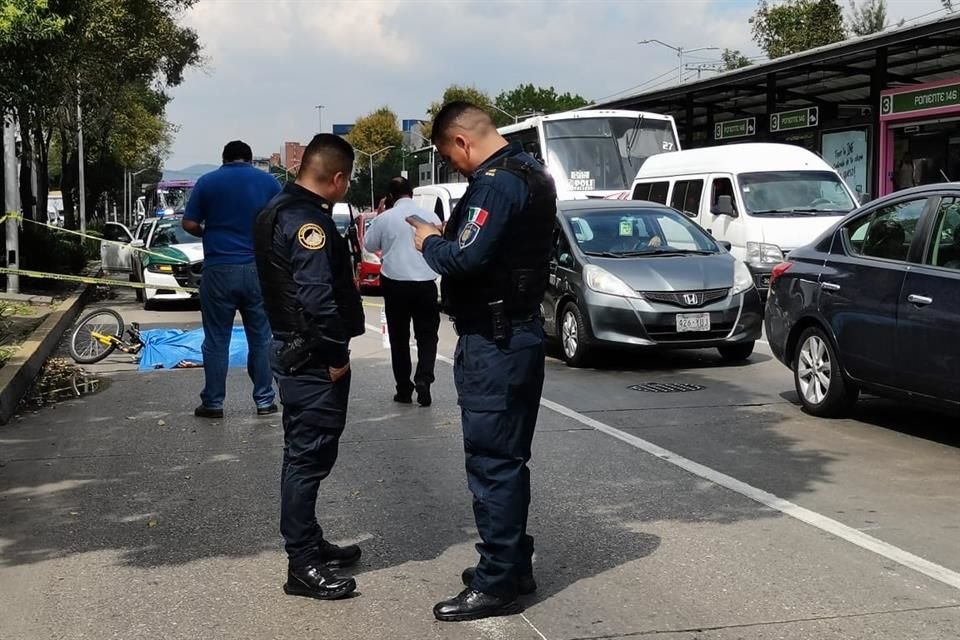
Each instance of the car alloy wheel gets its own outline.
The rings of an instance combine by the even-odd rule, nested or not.
[[[830,355],[823,339],[817,335],[810,335],[803,344],[800,351],[797,375],[804,399],[810,403],[816,405],[822,404],[829,391],[832,377],[832,368]]]
[[[796,390],[804,407],[809,413],[821,417],[838,417],[853,406],[859,395],[859,389],[848,382],[843,374],[838,358],[832,344],[826,334],[818,327],[811,327],[804,332],[800,339],[794,362],[794,374]]]
[[[562,326],[561,340],[564,353],[567,359],[571,359],[576,356],[579,344],[579,332],[576,318],[572,311],[568,310],[564,315]]]

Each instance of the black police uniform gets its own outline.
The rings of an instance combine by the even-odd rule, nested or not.
[[[544,378],[545,357],[543,323],[540,307],[547,284],[551,240],[556,212],[556,189],[545,168],[516,145],[508,145],[489,158],[470,178],[470,185],[452,214],[443,237],[427,237],[422,249],[428,265],[441,276],[443,309],[452,316],[459,338],[455,354],[454,376],[461,408],[468,480],[477,526],[482,541],[477,547],[481,557],[470,586],[486,594],[512,599],[518,592],[517,582],[532,572],[533,538],[526,533],[530,497],[529,460]]]
[[[322,562],[323,531],[317,521],[315,510],[319,484],[330,472],[337,458],[339,440],[345,424],[350,384],[350,373],[332,383],[328,368],[345,366],[349,361],[348,340],[365,332],[361,297],[355,283],[349,246],[332,221],[332,203],[292,182],[257,216],[255,231],[255,251],[264,302],[274,336],[273,365],[283,407],[284,447],[281,493],[281,527],[291,568],[311,566]]]

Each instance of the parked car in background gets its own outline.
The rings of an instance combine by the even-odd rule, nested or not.
[[[805,409],[816,416],[840,416],[856,402],[860,391],[954,406],[960,403],[960,182],[913,188],[874,201],[852,213],[810,245],[791,252],[789,259],[773,268],[766,310],[766,332],[774,356],[793,370],[796,390]]]
[[[382,251],[370,252],[364,247],[364,235],[379,214],[375,212],[366,212],[361,217],[358,228],[361,251],[361,261],[358,267],[358,283],[361,291],[365,293],[378,291],[380,287],[380,278]]]
[[[543,304],[546,333],[560,341],[563,357],[570,366],[583,366],[597,347],[717,348],[725,359],[732,361],[746,360],[751,354],[762,327],[762,303],[748,268],[695,223],[676,210],[656,203],[600,199],[559,201],[548,289]]]
[[[434,212],[443,223],[448,220],[453,210],[466,191],[468,182],[448,183],[419,186],[414,189],[413,199],[415,204],[422,209]]]
[[[746,143],[660,154],[648,158],[637,174],[633,187],[633,199],[660,202],[685,213],[715,238],[730,243],[733,255],[746,262],[761,292],[765,295],[772,268],[794,249],[810,242],[858,205],[855,196],[836,171],[814,153],[793,144]]]
[[[186,300],[196,296],[196,294],[176,290],[177,287],[199,288],[203,265],[203,249],[201,240],[187,233],[181,226],[182,216],[175,215],[143,219],[132,233],[122,223],[110,222],[105,225],[104,238],[115,242],[101,244],[101,261],[103,270],[110,273],[129,273],[130,281],[148,286],[136,289],[137,300],[143,302],[145,309],[149,309],[158,301]],[[146,253],[137,249],[147,249]]]

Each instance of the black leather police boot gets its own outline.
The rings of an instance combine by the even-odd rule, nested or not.
[[[511,598],[502,598],[467,588],[455,597],[437,604],[433,610],[435,618],[440,621],[453,622],[476,620],[489,617],[512,615],[522,612],[522,608],[516,600]]]
[[[320,556],[323,563],[326,567],[342,568],[351,566],[357,563],[361,559],[362,551],[358,545],[347,545],[342,547],[323,540],[319,545]]]
[[[354,592],[357,586],[354,578],[338,576],[324,566],[309,565],[304,568],[289,568],[287,581],[283,588],[285,593],[289,595],[308,597],[323,600],[332,600],[342,598]]]
[[[272,404],[264,407],[257,407],[257,412],[256,410],[258,416],[266,416],[275,414],[279,412],[279,410],[276,404]]]
[[[195,408],[194,415],[197,417],[211,419],[219,419],[223,418],[223,410],[211,408],[201,405]]]
[[[534,593],[538,587],[532,573],[520,576],[517,581],[517,587],[519,595],[528,595]],[[469,567],[463,570],[461,577],[464,586],[471,587],[476,568],[474,567]]]
[[[432,403],[432,398],[429,385],[420,385],[416,387],[417,399],[418,404],[423,407],[429,407]]]

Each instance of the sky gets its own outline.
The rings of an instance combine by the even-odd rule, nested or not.
[[[474,86],[494,95],[523,83],[552,86],[596,101],[639,85],[643,91],[676,83],[677,53],[660,45],[640,45],[637,41],[654,38],[684,49],[710,47],[738,49],[750,57],[761,55],[751,38],[748,20],[758,4],[754,0],[201,0],[180,18],[199,33],[205,64],[187,72],[184,83],[172,91],[167,116],[178,130],[166,168],[180,169],[197,164],[217,164],[224,143],[235,138],[248,141],[257,157],[281,151],[285,141],[306,141],[321,128],[329,133],[333,123],[349,123],[385,104],[402,119],[425,117],[426,108],[452,83]],[[906,19],[932,20],[942,15],[940,0],[887,0],[891,23]],[[685,55],[685,64],[716,61],[720,51],[706,50]],[[316,105],[323,105],[321,124]]]

